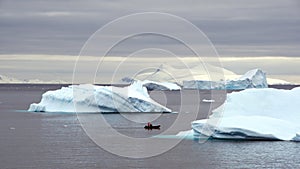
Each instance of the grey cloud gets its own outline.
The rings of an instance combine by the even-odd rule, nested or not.
[[[70,54],[74,55],[78,54],[82,46],[92,33],[108,22],[119,17],[133,13],[149,11],[166,12],[180,16],[187,19],[204,31],[220,51],[220,54],[231,55],[273,55],[300,56],[300,52],[296,50],[300,43],[300,37],[299,33],[300,27],[299,11],[300,6],[298,0],[265,0],[241,1],[237,0],[221,1],[216,0],[208,1],[195,1],[191,0],[185,1],[145,1],[135,0],[111,1],[107,0],[101,1],[92,0],[84,1],[75,0],[69,1],[61,1],[57,0],[49,1],[43,1],[29,0],[25,1],[5,0],[0,2],[0,33],[1,37],[0,42],[0,53],[4,54],[9,53],[23,53]],[[177,44],[163,42],[159,45],[165,46],[174,45],[175,49]],[[142,43],[152,44],[151,40]],[[133,42],[131,45],[140,45]],[[151,23],[144,22],[146,25]]]

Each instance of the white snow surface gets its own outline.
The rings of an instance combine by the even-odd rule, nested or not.
[[[90,85],[72,85],[68,87],[63,87],[60,89],[53,91],[48,91],[45,93],[43,95],[40,103],[34,103],[30,105],[28,111],[42,112],[171,112],[171,110],[163,106],[151,99],[148,94],[147,90],[139,80],[127,87],[100,86]]]
[[[210,119],[199,120],[192,122],[192,128],[194,132],[215,138],[230,139],[270,139],[292,141],[300,141],[300,111],[299,107],[300,87],[289,90],[284,90],[268,88],[260,89],[247,89],[243,91],[228,94],[227,101],[221,106],[213,111],[213,114],[208,118]]]

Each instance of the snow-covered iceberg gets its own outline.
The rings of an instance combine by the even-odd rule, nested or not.
[[[267,88],[268,86],[266,75],[266,73],[259,69],[254,69],[247,72],[242,76],[239,78],[235,80],[231,80],[226,82],[226,89],[238,89],[255,88]]]
[[[219,89],[238,90],[250,88],[267,88],[268,86],[266,75],[262,70],[258,69],[254,69],[249,71],[241,77],[234,80],[220,81],[216,82],[212,81],[199,80],[183,81],[183,88],[186,89]]]
[[[61,89],[53,91],[48,91],[45,93],[43,95],[40,103],[36,104],[36,103],[31,104],[28,111],[45,112],[171,112],[171,110],[163,106],[152,100],[148,94],[147,90],[141,82],[137,81],[127,87],[100,86],[90,85],[72,85],[68,87],[62,87]]]
[[[234,92],[228,95],[226,102],[221,106],[213,111],[213,114],[207,119],[199,120],[192,122],[192,128],[195,133],[199,133],[206,136],[210,136],[214,138],[229,139],[272,139],[279,140],[300,141],[300,111],[299,107],[300,87],[289,90],[284,90],[268,88],[260,89],[248,89],[238,92]]]
[[[140,82],[142,83],[144,87],[146,87],[148,91],[157,90],[181,90],[181,87],[175,83],[171,82],[159,82],[147,80],[142,81]],[[135,82],[135,81],[137,81],[132,78],[126,77],[122,79],[121,80],[122,83],[127,83],[131,84]]]
[[[249,88],[263,88],[268,87],[268,84],[290,84],[292,83],[282,80],[278,79],[274,79],[266,76],[265,72],[259,69],[254,69],[249,71],[243,75],[239,75],[227,69],[215,66],[209,64],[201,65],[192,65],[184,67],[177,65],[162,64],[156,68],[145,70],[138,74],[133,78],[124,77],[121,81],[121,83],[131,83],[136,80],[148,80],[156,82],[170,82],[178,85],[183,87],[183,89],[228,89],[239,90]]]
[[[226,84],[225,83],[224,81],[214,82],[215,81],[198,80],[192,80],[188,81],[183,81],[183,89],[194,89],[209,90],[213,89],[218,90],[225,89]]]
[[[183,66],[177,65],[161,64],[159,67],[147,70],[145,70],[135,76],[134,79],[143,81],[144,80],[150,80],[156,82],[170,82],[179,84],[181,87],[183,81],[194,80],[204,80],[208,81],[212,79],[213,76],[215,80],[216,79],[219,78],[223,79],[227,76],[233,76],[237,75],[233,72],[226,69],[215,66],[209,64],[201,65],[195,65]],[[131,81],[129,77],[129,79],[125,78],[124,80]]]

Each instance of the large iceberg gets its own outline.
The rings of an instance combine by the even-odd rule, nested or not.
[[[43,95],[40,103],[36,104],[36,103],[31,104],[28,111],[45,112],[171,112],[171,110],[163,106],[152,100],[148,94],[147,90],[141,82],[137,81],[127,87],[100,86],[90,85],[72,85],[68,87],[62,87],[61,89],[53,91],[48,91],[45,93]]]
[[[255,88],[267,88],[268,86],[266,75],[262,70],[258,69],[254,69],[247,72],[242,76],[239,78],[235,80],[231,80],[226,82],[226,89],[238,89]]]
[[[258,69],[254,69],[249,71],[241,77],[234,80],[221,81],[215,82],[213,81],[199,80],[183,81],[183,88],[186,89],[219,89],[238,90],[250,88],[267,88],[268,86],[266,75],[262,70]]]
[[[225,89],[226,83],[223,81],[213,82],[215,81],[199,80],[191,80],[187,81],[183,81],[183,89],[194,89],[209,90],[213,89],[218,90],[216,89],[222,90],[220,89]]]
[[[215,138],[228,139],[266,139],[279,140],[300,141],[300,111],[299,107],[300,87],[289,90],[284,90],[268,88],[262,89],[248,89],[238,92],[234,92],[228,95],[226,102],[221,106],[213,111],[213,114],[207,119],[199,120],[192,122],[192,129],[196,133]]]

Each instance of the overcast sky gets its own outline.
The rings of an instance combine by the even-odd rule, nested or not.
[[[64,72],[71,76],[73,62],[68,65],[66,69],[62,63],[58,69],[43,70],[47,62],[41,63],[41,57],[51,57],[55,55],[78,55],[84,44],[93,33],[109,22],[123,16],[139,12],[161,12],[173,14],[186,19],[203,31],[214,45],[221,57],[253,57],[257,56],[288,57],[294,58],[300,56],[300,33],[300,0],[211,0],[207,1],[195,0],[176,1],[172,0],[163,1],[155,0],[148,1],[136,0],[67,0],[63,1],[59,0],[0,0],[0,61],[0,74],[12,75],[19,77],[27,73],[27,78],[45,78],[45,75],[38,76],[38,71],[42,70],[49,73],[56,73],[59,79]],[[269,64],[252,64],[262,62],[257,60],[252,62],[248,60],[242,64],[227,61],[224,66],[240,74],[257,65],[266,70],[272,75],[282,75],[286,74],[300,76],[300,70],[296,70],[297,65],[288,60],[279,68],[281,62],[277,60]],[[165,49],[172,47],[180,51],[179,45],[168,39],[145,36],[141,41],[130,39],[124,43],[122,48],[116,49],[112,55],[122,56],[144,47],[155,47]],[[159,21],[146,21],[142,23],[145,27],[153,25],[159,26]],[[18,59],[8,60],[6,56],[18,53]],[[106,38],[114,37],[114,34],[107,34]],[[41,56],[40,57],[27,57],[32,54]],[[35,58],[35,63],[27,61]],[[26,70],[20,66],[27,65]],[[36,69],[29,70],[32,66]],[[278,70],[284,70],[282,74]],[[187,34],[191,32],[182,32]]]
[[[300,36],[299,32],[300,28],[300,4],[298,0],[234,0],[186,1],[177,1],[171,0],[167,1],[115,0],[89,0],[85,1],[79,0],[65,0],[67,1],[55,0],[48,1],[42,0],[0,0],[0,50],[1,54],[60,54],[77,55],[85,42],[91,35],[102,26],[110,21],[122,16],[138,12],[145,12],[153,11],[170,13],[185,18],[194,24],[204,32],[214,44],[221,55],[238,56],[278,56],[299,56]],[[144,24],[154,24],[150,22]]]

